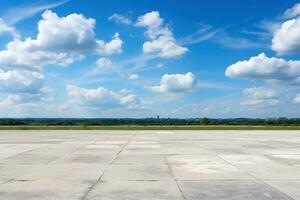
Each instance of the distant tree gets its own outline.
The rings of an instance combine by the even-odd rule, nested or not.
[[[200,124],[203,125],[209,125],[209,119],[205,117],[203,117],[202,119],[201,117]]]

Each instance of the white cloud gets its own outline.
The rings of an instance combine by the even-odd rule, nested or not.
[[[131,18],[130,20],[128,17],[118,14],[115,13],[107,19],[111,20],[109,21],[114,21],[119,24],[123,24],[130,25],[132,24]]]
[[[0,35],[6,33],[7,33],[13,36],[14,37],[19,37],[19,35],[16,31],[15,28],[4,23],[4,22],[0,17]]]
[[[253,87],[251,88],[247,88],[244,90],[244,94],[252,98],[259,99],[267,99],[274,98],[278,96],[277,92],[271,89],[269,89],[261,87]]]
[[[18,94],[10,94],[6,97],[1,101],[0,100],[0,105],[3,106],[8,106],[12,105],[16,103],[19,103],[21,100],[21,96]]]
[[[137,74],[131,74],[128,78],[131,80],[135,80],[139,79],[139,75]]]
[[[300,104],[300,94],[297,94],[293,100],[294,103]]]
[[[33,93],[35,94],[27,93],[11,93],[13,94],[8,94],[0,103],[0,105],[5,106],[23,106],[27,104],[28,105],[38,105],[38,104],[43,102],[45,103],[49,103],[53,101],[53,97],[50,96],[46,93]]]
[[[23,88],[19,88],[19,90],[15,90],[15,87],[11,88],[6,88],[6,92],[8,93],[6,97],[0,101],[0,106],[2,107],[2,111],[3,110],[9,109],[6,111],[8,115],[12,115],[16,112],[20,112],[19,116],[24,114],[24,112],[27,112],[29,117],[35,116],[32,112],[34,107],[37,108],[39,107],[40,111],[39,112],[47,110],[50,105],[50,103],[52,103],[54,99],[52,95],[53,90],[54,89],[47,86],[42,86],[42,84],[37,83],[33,83],[29,84],[32,79],[32,78],[27,79],[29,80],[23,80],[23,83],[21,83]],[[35,86],[33,85],[36,84]]]
[[[106,58],[99,58],[96,62],[96,68],[100,70],[109,70],[115,67],[115,65],[110,59]]]
[[[282,81],[286,82],[290,84],[300,84],[300,61],[292,61],[294,60],[287,61],[283,59],[279,58],[271,57],[272,58],[267,57],[263,52],[257,56],[252,57],[248,60],[240,61],[228,67],[225,72],[226,76],[233,78],[256,79],[260,79],[270,81]]]
[[[195,75],[190,72],[189,72],[185,74],[166,74],[161,78],[160,85],[156,86],[149,87],[149,88],[151,91],[164,93],[165,92],[184,92],[190,90],[196,86],[197,81]]]
[[[151,31],[154,31],[154,29],[159,29],[152,33],[155,34],[156,32],[156,31],[160,30],[162,25],[163,25],[163,20],[160,16],[159,12],[157,11],[151,11],[153,12],[146,13],[146,14],[139,17],[136,24],[138,26],[145,27],[149,28],[148,33],[149,34],[151,35]]]
[[[136,96],[130,93],[118,92],[114,92],[102,87],[99,87],[95,89],[91,89],[81,88],[77,86],[71,85],[67,85],[66,89],[70,98],[72,98],[72,101],[79,104],[83,106],[98,107],[104,106],[113,107],[121,106],[132,107],[136,107],[140,106],[140,99]]]
[[[166,66],[164,64],[160,63],[159,63],[155,66],[158,68],[164,68]]]
[[[116,72],[120,71],[119,70],[118,66],[109,59],[110,58],[100,57],[95,63],[96,67],[94,69],[87,73],[87,75],[95,75],[104,74],[108,74]]]
[[[14,40],[7,45],[7,49],[5,50],[0,51],[0,65],[10,68],[14,69],[18,68],[21,69],[25,69],[36,70],[41,71],[44,66],[47,65],[52,64],[56,64],[61,66],[65,66],[74,62],[75,57],[69,56],[68,54],[64,53],[60,53],[40,51],[35,51],[25,50],[21,48],[23,42],[19,40]]]
[[[295,4],[292,8],[286,10],[283,15],[284,18],[292,18],[296,17],[300,15],[300,3]]]
[[[97,43],[99,47],[97,51],[98,54],[103,55],[107,55],[118,54],[122,52],[123,41],[120,38],[120,37],[119,33],[116,33],[113,37],[111,41],[107,43],[101,40],[97,40]]]
[[[5,92],[16,93],[36,93],[40,92],[40,91],[43,86],[44,78],[43,74],[37,72],[23,71],[12,70],[6,71],[0,70],[0,90]]]
[[[280,28],[275,31],[272,41],[272,49],[278,53],[281,54],[297,53],[300,52],[300,18],[295,18],[297,19],[292,19],[287,21],[282,24]]]
[[[281,102],[277,99],[278,95],[277,92],[275,90],[267,88],[261,87],[254,87],[250,88],[246,88],[244,91],[244,95],[245,95],[247,99],[241,102],[241,105],[248,106],[259,106],[264,107],[275,106],[279,104]]]
[[[150,38],[150,41],[145,42],[143,45],[143,52],[146,53],[154,53],[158,56],[162,58],[172,58],[181,56],[186,53],[188,49],[179,45],[174,37],[172,32],[168,27],[164,26],[163,20],[160,16],[159,12],[157,11],[151,11],[153,12],[146,13],[146,14],[139,17],[137,21],[136,26],[148,28],[145,34]]]
[[[280,102],[279,100],[275,99],[249,99],[251,100],[246,100],[242,102],[241,101],[241,105],[246,106],[255,106],[266,107],[275,106],[279,104]]]
[[[122,49],[122,41],[117,33],[110,42],[106,43],[103,41],[96,38],[94,30],[95,26],[95,20],[90,18],[88,19],[80,14],[71,14],[65,17],[61,17],[49,10],[43,13],[42,18],[38,24],[38,33],[35,39],[30,37],[23,40],[16,39],[7,44],[6,50],[0,51],[0,65],[11,67],[15,67],[40,69],[44,66],[48,64],[68,65],[77,59],[83,56],[91,54],[110,55],[116,53],[120,53]]]
[[[119,53],[121,51],[122,43],[117,33],[114,37],[113,40],[108,43],[105,42],[96,38],[94,30],[95,28],[95,19],[87,18],[83,15],[74,13],[69,15],[65,17],[60,17],[55,13],[49,10],[43,13],[42,16],[43,19],[38,23],[38,34],[36,39],[28,39],[24,41],[23,47],[29,50],[36,50],[60,52],[66,52],[73,53],[81,55],[92,54],[96,53],[108,55],[115,53]]]

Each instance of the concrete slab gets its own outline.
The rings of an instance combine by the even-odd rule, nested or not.
[[[171,166],[173,174],[177,180],[238,180],[253,179],[253,177],[248,175],[248,174],[242,172],[235,167],[228,164],[221,164],[219,165],[173,165]]]
[[[180,192],[175,182],[157,181],[105,181],[99,183],[91,192],[86,199],[89,200],[121,200],[119,199],[126,200],[141,200],[139,199],[148,200],[183,200],[182,194]]]
[[[294,199],[298,200],[299,198],[300,200],[300,182],[299,180],[297,181],[267,181],[267,185],[268,184],[280,191],[284,192],[285,193]]]
[[[52,154],[43,153],[27,152],[25,153],[17,154],[17,155],[4,159],[3,159],[1,163],[11,164],[14,165],[21,165],[21,164],[25,165],[29,165],[34,164],[32,165],[42,164],[46,164],[56,160],[60,158],[60,156]]]
[[[279,164],[285,164],[289,165],[300,166],[300,154],[295,154],[297,155],[268,155],[268,158]]]
[[[289,196],[276,190],[271,187],[261,183],[252,181],[195,181],[185,182],[179,182],[180,187],[184,194],[186,199],[189,200],[228,200],[226,199],[235,200],[293,200]]]
[[[103,177],[102,180],[123,180],[134,181],[149,180],[147,181],[153,180],[151,181],[160,180],[174,180],[174,179],[167,165],[111,165],[105,172]]]
[[[86,154],[72,153],[74,154],[70,154],[62,158],[55,161],[54,163],[74,163],[74,165],[78,163],[82,163],[82,164],[86,163],[90,164],[94,163],[95,164],[101,164],[103,165],[111,163],[115,157],[115,155],[104,155],[102,154],[98,155],[90,154],[84,153]]]
[[[161,164],[166,164],[166,160],[164,155],[153,155],[149,154],[141,155],[130,155],[122,154],[122,152],[114,162],[113,164],[123,164],[134,165],[138,165],[149,164],[147,165],[156,164],[154,165]]]
[[[216,155],[196,155],[192,154],[194,155],[167,155],[167,161],[172,165],[180,165],[184,164],[191,165],[225,165],[228,163]]]
[[[299,199],[300,161],[300,131],[87,131],[0,131],[0,199],[10,200],[53,199],[78,199],[82,200],[91,199],[156,199],[196,199],[221,200],[234,199],[264,200],[273,199]]]
[[[60,199],[67,200],[81,200],[81,198],[85,193],[88,189],[92,183],[84,182],[78,182],[72,181],[68,182],[56,180],[54,181],[15,181],[4,184],[0,186],[0,198],[4,200],[56,200]]]
[[[220,154],[219,156],[223,159],[230,163],[234,165],[249,165],[253,164],[256,165],[273,164],[277,164],[274,162],[270,159],[264,155],[256,155],[234,154],[236,155],[228,154]]]
[[[33,174],[42,170],[44,166],[40,165],[32,165],[34,164],[28,165],[19,165],[11,164],[8,164],[4,165],[0,165],[0,180],[10,180],[21,179],[22,176],[29,176]]]
[[[73,163],[68,163],[66,164],[54,164],[45,166],[35,171],[32,171],[32,173],[22,174],[18,174],[20,175],[14,179],[19,180],[33,180],[37,181],[42,180],[49,180],[56,181],[54,180],[63,181],[97,181],[98,179],[103,173],[106,167],[106,165],[93,164]]]
[[[275,165],[239,165],[238,168],[242,171],[248,174],[250,174],[258,179],[269,180],[300,180],[300,166],[281,165],[277,164]]]

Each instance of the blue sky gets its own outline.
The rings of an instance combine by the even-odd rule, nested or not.
[[[157,115],[164,117],[178,117],[182,118],[199,117],[229,118],[234,117],[300,117],[300,5],[298,1],[288,0],[250,0],[206,1],[186,0],[170,1],[147,0],[131,1],[127,0],[117,1],[76,0],[48,1],[44,0],[36,1],[1,0],[0,19],[0,117],[153,117]]]

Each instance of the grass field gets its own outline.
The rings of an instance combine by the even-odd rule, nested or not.
[[[25,125],[27,126],[0,126],[0,130],[300,130],[300,126],[252,126],[248,125],[244,126],[217,125],[210,125],[206,126],[196,125],[187,125],[183,126],[169,125],[162,126],[156,125],[143,126],[139,125],[130,125],[124,126],[126,125],[104,126],[44,126],[46,125],[40,126],[31,126]]]

